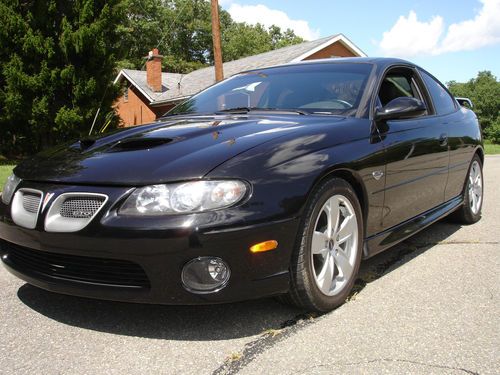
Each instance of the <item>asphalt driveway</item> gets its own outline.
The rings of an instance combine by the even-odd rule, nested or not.
[[[26,284],[0,269],[0,374],[140,374],[151,373],[174,374],[219,374],[228,373],[259,374],[310,373],[314,374],[351,373],[402,373],[473,374],[500,374],[500,156],[490,156],[485,161],[485,202],[483,220],[472,226],[464,227],[445,221],[439,222],[402,244],[364,263],[354,293],[345,305],[324,316],[313,316],[270,299],[215,306],[181,307],[139,305],[91,300],[49,293]]]

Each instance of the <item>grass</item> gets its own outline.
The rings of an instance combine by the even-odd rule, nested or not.
[[[484,145],[486,155],[487,154],[500,154],[500,144],[494,144],[490,142],[492,141],[485,140]]]
[[[15,165],[7,164],[3,165],[0,165],[0,191],[2,191],[4,183],[6,182],[6,180],[11,173]]]

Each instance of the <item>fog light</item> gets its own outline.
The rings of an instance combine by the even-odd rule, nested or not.
[[[198,257],[188,262],[184,267],[182,271],[182,283],[187,290],[197,293],[208,293],[215,292],[226,286],[230,276],[230,270],[227,264],[222,259],[215,257]]]

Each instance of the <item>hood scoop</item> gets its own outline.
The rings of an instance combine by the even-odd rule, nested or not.
[[[122,140],[112,145],[106,152],[118,152],[131,151],[144,150],[153,148],[169,143],[174,140],[170,138],[153,138],[155,137],[147,138],[141,137],[139,138],[130,138]]]
[[[84,138],[80,140],[79,139],[78,144],[79,146],[82,151],[86,150],[87,149],[93,145],[97,141],[94,139],[88,138]]]

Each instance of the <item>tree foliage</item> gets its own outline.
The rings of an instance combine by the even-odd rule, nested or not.
[[[89,131],[90,125],[102,99],[105,117],[118,93],[115,87],[109,85],[115,74],[116,59],[119,55],[119,36],[115,28],[124,20],[124,9],[121,0],[1,0],[0,6],[0,123],[2,134],[0,141],[0,154],[31,153]]]
[[[123,43],[126,47],[128,57],[119,63],[120,67],[140,69],[144,63],[144,58],[150,49],[157,46],[164,57],[163,64],[164,70],[180,73],[187,73],[205,66],[213,64],[213,49],[211,27],[211,14],[210,1],[204,0],[125,0],[128,13],[127,22],[120,28],[123,35]],[[234,22],[227,11],[220,9],[219,13],[221,29],[224,62],[302,42],[304,41],[291,30],[282,31],[279,27],[273,26],[268,29],[259,24],[255,25]]]
[[[225,61],[229,61],[264,52],[303,42],[303,39],[297,36],[288,28],[284,33],[278,26],[272,26],[267,30],[261,23],[254,26],[243,23],[233,23],[223,30],[222,34],[223,56]]]
[[[466,97],[472,100],[475,112],[478,116],[479,120],[485,135],[489,139],[500,144],[500,83],[496,77],[489,71],[482,71],[478,73],[477,77],[472,79],[465,83],[459,83],[455,81],[448,82],[448,86],[451,93],[457,97]]]

